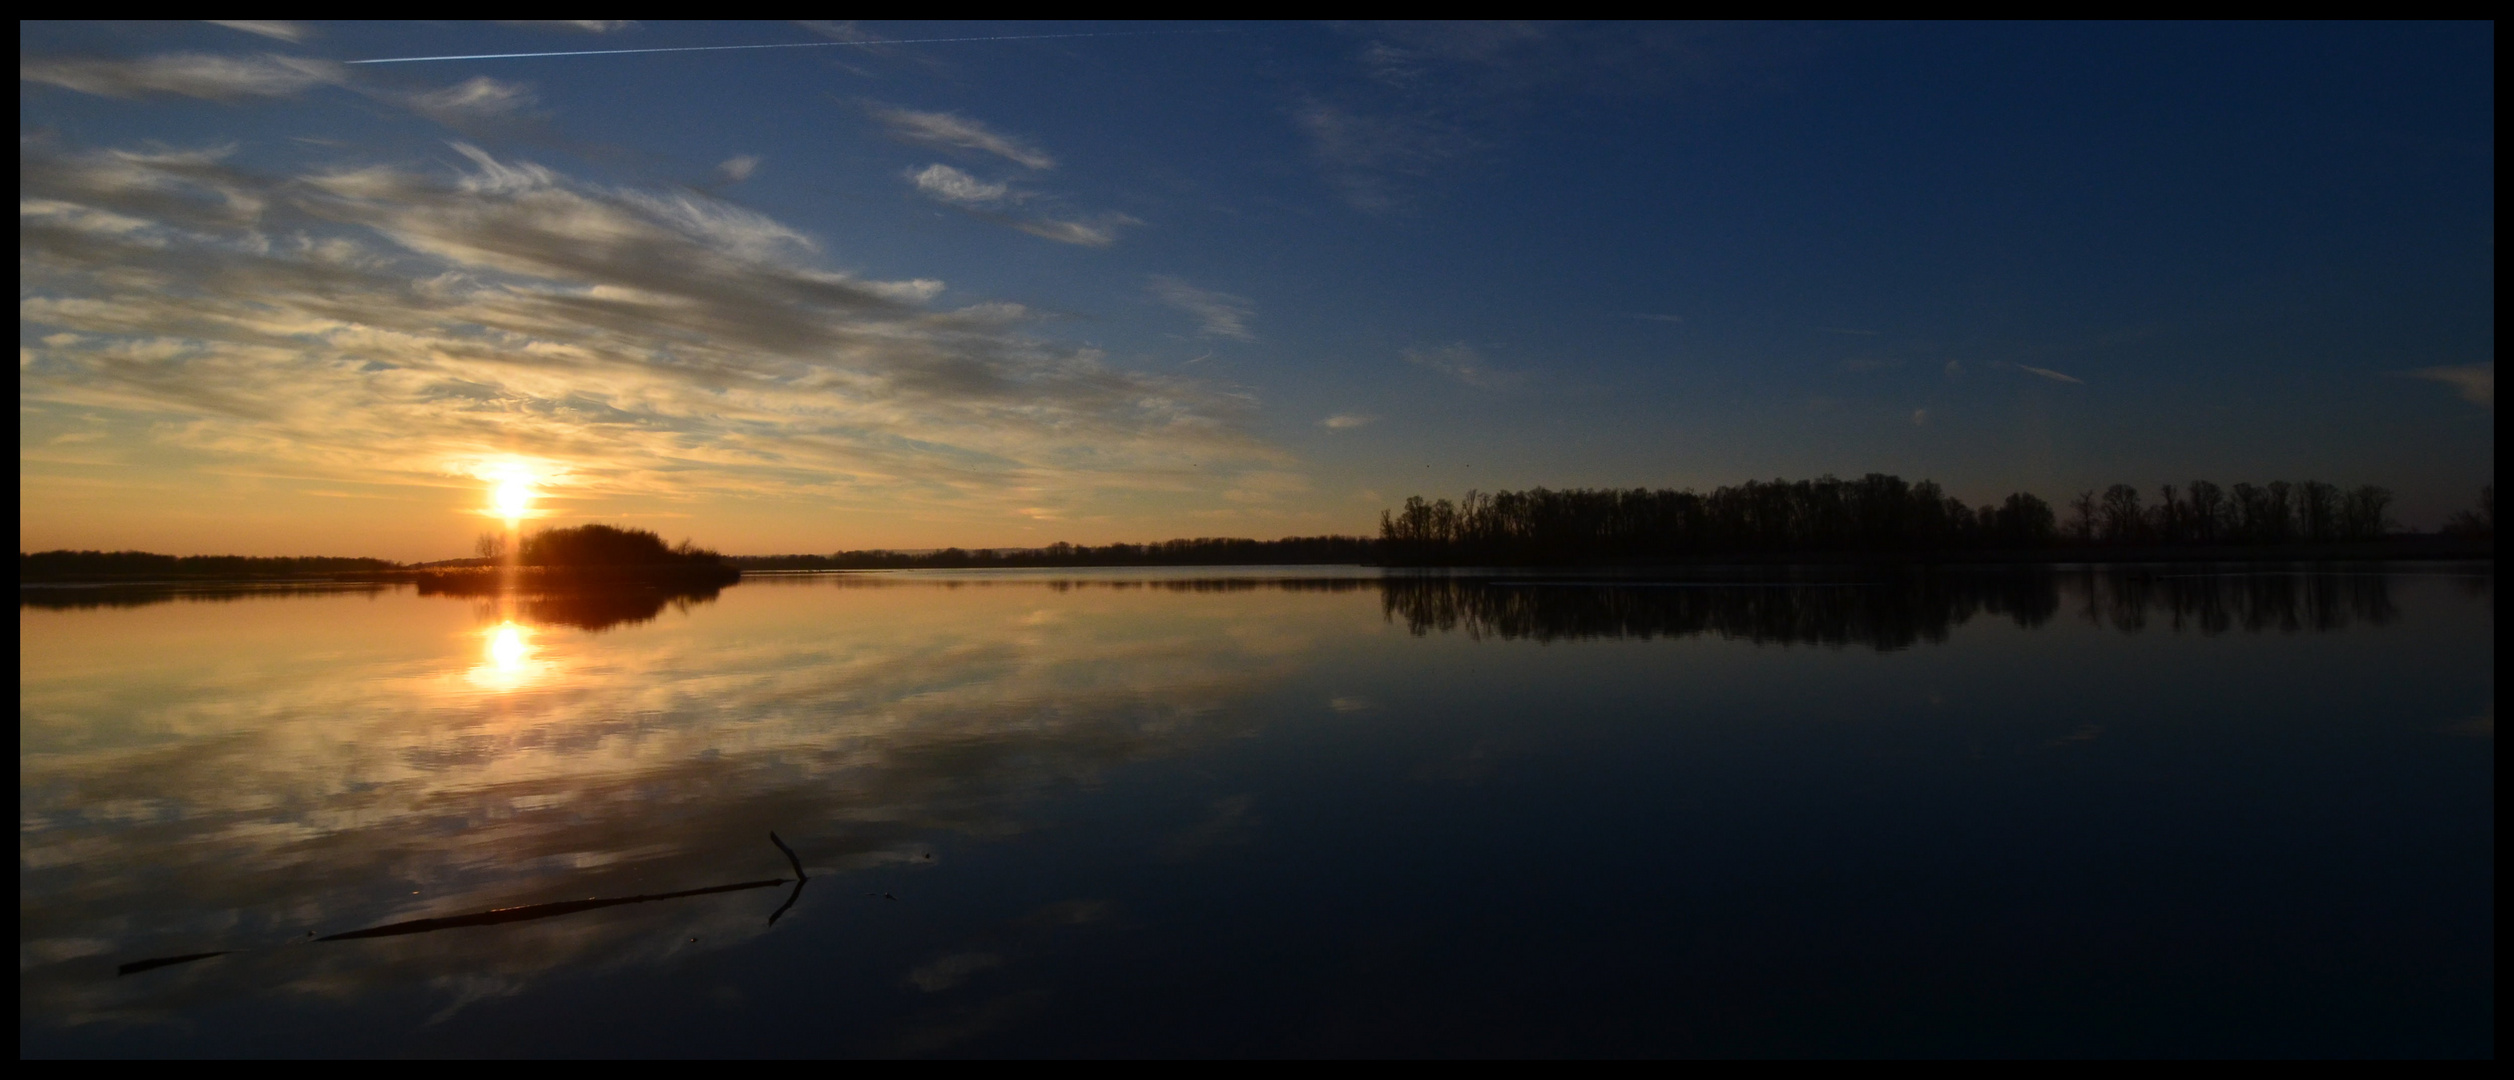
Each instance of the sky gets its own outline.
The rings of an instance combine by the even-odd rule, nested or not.
[[[1752,479],[1894,472],[1980,504],[2023,489],[2057,502],[2090,486],[2314,479],[2392,488],[2403,524],[2430,528],[2493,481],[2493,29],[2489,25],[1764,25],[801,23],[21,23],[20,547],[439,558],[468,554],[501,484],[534,495],[529,527],[607,521],[742,554],[1374,532],[1379,511],[1410,496],[1543,486],[1710,487]]]

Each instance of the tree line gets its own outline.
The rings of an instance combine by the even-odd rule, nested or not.
[[[839,570],[1004,568],[1102,566],[1290,565],[1376,563],[1378,544],[1369,538],[1354,536],[1313,536],[1264,541],[1238,538],[1193,538],[1140,544],[1118,543],[1096,546],[1060,542],[1036,549],[946,549],[916,553],[878,550],[841,551],[826,555],[734,556],[727,561],[746,570]]]
[[[1380,555],[1389,564],[1536,564],[1661,561],[1706,556],[1811,553],[1927,553],[2048,548],[2057,545],[2130,546],[2322,544],[2379,540],[2394,531],[2391,491],[2370,484],[2346,490],[2324,482],[2160,485],[2152,502],[2126,483],[2083,492],[2068,502],[2066,517],[2033,493],[2013,493],[1996,503],[1970,507],[1932,482],[1874,473],[1855,479],[1750,481],[1700,494],[1689,489],[1532,489],[1527,491],[1469,492],[1458,502],[1413,497],[1380,517]],[[2473,535],[2493,535],[2493,485],[2482,493],[2480,509],[2458,516],[2455,528]]]
[[[385,559],[352,557],[320,557],[178,556],[136,551],[61,550],[20,554],[20,581],[145,579],[150,578],[203,578],[232,579],[299,577],[319,574],[368,573],[397,569],[400,564]]]

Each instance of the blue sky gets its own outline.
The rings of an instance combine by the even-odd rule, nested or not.
[[[745,552],[1366,531],[1405,494],[1533,486],[1710,486],[1756,477],[1897,472],[1981,502],[2021,488],[2055,499],[2100,484],[2316,478],[2393,487],[2411,525],[2464,505],[2493,472],[2493,29],[2487,26],[1971,26],[804,24],[35,24],[21,27],[21,545],[443,557],[480,528],[484,484],[529,475],[548,520],[623,521]],[[377,57],[807,43],[813,47],[370,64]]]

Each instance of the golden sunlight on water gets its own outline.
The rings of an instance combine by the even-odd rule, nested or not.
[[[534,629],[509,620],[483,631],[484,661],[469,670],[467,679],[472,685],[502,692],[513,691],[543,680],[555,665],[538,657],[532,641]]]
[[[1229,708],[1287,677],[1320,636],[1382,633],[1378,605],[1359,594],[1238,593],[1225,605],[1152,590],[1057,590],[1042,584],[899,586],[823,581],[751,583],[704,607],[596,631],[536,620],[525,603],[473,605],[401,593],[70,612],[21,611],[22,867],[44,880],[20,905],[37,996],[54,1015],[119,1016],[144,989],[157,1009],[220,985],[209,968],[183,968],[143,986],[88,978],[102,958],[177,953],[201,941],[283,941],[388,921],[569,897],[633,894],[772,875],[784,861],[761,837],[772,826],[812,850],[813,870],[912,865],[938,832],[1006,835],[1028,829],[1017,808],[1028,794],[1244,733],[1248,720]],[[356,948],[265,954],[275,976],[339,994],[462,970],[467,994],[498,997],[560,963],[635,964],[696,937],[714,950],[763,932],[763,913],[740,905],[658,905],[533,935],[397,938]]]

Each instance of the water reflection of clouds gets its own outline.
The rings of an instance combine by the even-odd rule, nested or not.
[[[162,1011],[243,983],[338,995],[439,980],[466,999],[509,993],[555,966],[649,963],[676,949],[713,947],[761,933],[765,914],[737,901],[703,900],[555,920],[524,933],[479,930],[232,957],[118,982],[94,979],[105,941],[114,960],[287,940],[390,921],[576,896],[630,894],[767,876],[783,863],[759,836],[779,827],[816,871],[920,861],[937,834],[1003,835],[1029,828],[1011,808],[1027,795],[1234,731],[1226,707],[1289,673],[1305,639],[1247,606],[1180,605],[1159,592],[1108,590],[1058,598],[1053,621],[1028,624],[1038,588],[1018,590],[757,590],[740,618],[669,621],[647,630],[599,632],[502,620],[467,633],[461,656],[270,666],[244,678],[214,662],[133,693],[103,696],[23,670],[21,885],[22,992],[36,1012],[93,1016]],[[118,727],[107,740],[47,739],[44,732]],[[419,616],[435,601],[387,596]],[[266,610],[271,618],[312,611],[299,602]]]
[[[209,606],[30,613],[53,639],[21,647],[21,1014],[156,1017],[253,987],[350,997],[382,987],[433,985],[452,1006],[516,992],[553,971],[664,963],[760,935],[774,901],[710,898],[552,919],[525,931],[479,930],[306,948],[286,946],[118,982],[98,977],[120,959],[292,940],[403,919],[586,896],[650,893],[780,873],[783,858],[761,839],[772,826],[794,841],[813,872],[877,866],[916,871],[937,836],[1013,834],[1037,826],[1020,810],[1042,791],[1252,730],[1257,719],[1233,708],[1302,669],[1324,635],[1383,626],[1531,640],[1709,634],[1762,642],[1902,647],[1987,616],[2031,626],[2080,619],[2121,630],[2305,631],[2387,623],[2396,613],[2382,577],[2277,575],[2209,579],[2076,570],[1917,577],[1886,584],[1677,588],[1452,578],[1072,581],[868,576],[746,582],[697,618],[657,618],[672,601],[546,609],[527,603],[471,609],[405,593]],[[1181,859],[1246,841],[1263,817],[1243,796],[1183,825],[1163,850]],[[153,613],[242,627],[278,627],[260,635],[151,640]],[[1482,741],[1445,768],[1466,779],[1492,769],[1493,746]],[[947,955],[995,955],[1016,968],[1023,950],[1010,936]],[[1335,713],[1372,712],[1380,702],[1319,691]],[[985,972],[935,969],[928,982],[984,981]],[[302,655],[273,650],[279,640],[308,642]]]

